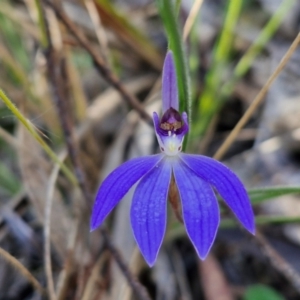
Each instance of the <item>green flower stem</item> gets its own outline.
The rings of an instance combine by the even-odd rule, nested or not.
[[[173,51],[178,83],[178,87],[180,106],[180,111],[186,111],[190,116],[190,91],[189,82],[188,69],[184,53],[183,45],[180,31],[177,22],[177,18],[174,6],[172,1],[166,0],[157,0],[158,7],[162,20],[164,24],[168,39],[169,44],[169,48]]]
[[[183,111],[187,112],[190,119],[189,124],[191,128],[191,100],[190,83],[190,79],[187,60],[186,60],[182,38],[182,35],[179,29],[178,22],[178,18],[175,9],[173,1],[167,0],[156,0],[157,6],[165,28],[168,37],[169,47],[172,51],[174,55],[174,59],[176,68],[178,88],[179,97],[179,101],[180,111],[183,112]],[[184,141],[183,150],[185,150],[189,136],[187,135]]]

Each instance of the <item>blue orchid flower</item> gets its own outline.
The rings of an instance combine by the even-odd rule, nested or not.
[[[91,230],[96,229],[135,183],[138,182],[132,201],[130,216],[134,236],[141,253],[150,267],[154,265],[166,231],[167,201],[171,179],[175,180],[181,201],[182,215],[186,231],[200,258],[205,259],[215,239],[220,219],[220,215],[218,203],[214,190],[218,192],[243,226],[251,233],[255,233],[254,217],[251,205],[246,191],[242,183],[234,173],[224,165],[214,159],[200,155],[185,154],[181,152],[184,137],[189,129],[187,113],[178,113],[178,94],[176,73],[172,53],[168,52],[164,62],[162,84],[163,114],[161,120],[155,111],[153,117],[155,132],[160,146],[161,154],[136,158],[126,162],[116,169],[104,180],[97,193],[91,220]]]

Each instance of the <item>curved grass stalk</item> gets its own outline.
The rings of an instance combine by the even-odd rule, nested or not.
[[[184,26],[183,31],[183,41],[187,41],[186,40],[190,33],[192,29],[197,17],[203,2],[203,0],[195,0]]]
[[[46,293],[44,289],[40,284],[30,272],[27,268],[22,265],[19,261],[5,250],[4,249],[0,247],[0,257],[2,257],[5,261],[11,265],[29,281],[34,287],[37,290],[42,294]]]
[[[47,282],[47,287],[50,300],[58,300],[55,292],[51,263],[51,232],[50,234],[52,205],[55,187],[55,183],[57,179],[60,167],[57,163],[54,167],[51,173],[46,194],[45,210],[44,233],[44,260]],[[61,156],[61,161],[63,161],[68,153],[64,152]]]
[[[66,165],[61,162],[55,153],[48,145],[40,136],[37,132],[32,125],[18,109],[5,94],[0,88],[0,97],[8,108],[10,109],[15,116],[23,125],[29,132],[32,136],[42,147],[52,160],[59,165],[62,171],[69,180],[74,186],[78,185],[76,177],[73,174],[66,166]]]

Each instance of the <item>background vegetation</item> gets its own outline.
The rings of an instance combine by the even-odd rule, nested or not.
[[[0,160],[0,299],[123,299],[207,299],[240,299],[247,300],[300,299],[300,202],[300,98],[299,45],[300,3],[295,0],[233,0],[157,1],[137,0],[1,0],[0,11]],[[122,162],[130,158],[159,152],[150,117],[153,111],[160,111],[161,67],[168,47],[174,51],[179,82],[180,107],[190,115],[191,130],[185,145],[186,151],[215,157],[230,166],[241,178],[248,188],[256,215],[257,233],[254,238],[240,228],[226,208],[222,206],[222,222],[215,245],[206,261],[199,261],[181,225],[170,208],[167,234],[155,266],[151,270],[143,261],[133,239],[129,219],[131,193],[118,205],[104,227],[90,234],[89,220],[96,190],[105,176]]]

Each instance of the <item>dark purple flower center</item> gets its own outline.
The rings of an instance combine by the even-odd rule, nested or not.
[[[184,124],[181,116],[179,112],[173,108],[171,106],[163,115],[160,122],[160,128],[167,132],[168,133],[169,131],[177,133],[177,130],[182,128],[183,124]]]

